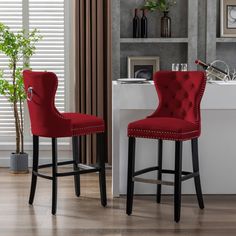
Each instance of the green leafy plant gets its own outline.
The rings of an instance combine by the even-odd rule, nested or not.
[[[22,30],[15,33],[11,31],[9,27],[4,24],[0,22],[0,51],[8,57],[9,61],[8,65],[11,77],[11,79],[4,77],[4,73],[2,70],[0,73],[0,94],[6,97],[12,106],[14,114],[15,123],[16,139],[16,154],[24,153],[24,138],[23,115],[23,104],[26,98],[26,93],[25,95],[22,73],[23,69],[29,68],[29,60],[35,52],[36,48],[36,44],[42,37],[38,33],[40,32],[36,29],[31,32],[27,33],[26,31]]]
[[[169,11],[170,7],[176,4],[176,1],[174,0],[145,0],[144,9],[146,9],[153,12],[154,11],[158,10],[162,12],[166,12]]]

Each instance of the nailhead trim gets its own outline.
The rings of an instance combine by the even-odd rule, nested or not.
[[[76,135],[81,136],[90,134],[99,133],[103,133],[106,131],[102,130],[95,130],[97,131],[92,130],[94,131],[82,132],[83,133],[79,132],[79,133],[74,132],[73,131],[72,136],[78,136]]]
[[[96,128],[94,129],[99,128],[104,128],[104,125],[100,126],[92,126],[84,128],[78,128],[72,129],[73,131],[76,130],[82,130],[91,129]]]
[[[129,135],[128,137],[142,138],[149,139],[158,139],[165,140],[180,141],[185,141],[191,139],[198,138],[199,136],[199,135],[191,137],[192,138],[186,138],[184,139],[183,137],[183,139],[166,137],[161,137],[147,136],[143,136]]]
[[[92,126],[94,127],[80,128],[72,129],[72,132],[73,136],[78,135],[85,135],[93,133],[102,133],[106,132],[104,130],[104,126]],[[97,130],[94,130],[95,129]]]
[[[177,135],[180,133],[176,132],[164,131],[160,131],[156,130],[158,131],[154,130],[156,131],[150,130],[135,129],[127,129],[132,132],[132,131],[141,132],[153,133],[164,134],[175,134],[173,135],[177,134]],[[189,134],[193,133],[198,132],[198,130],[194,130],[196,131],[192,131],[183,133],[180,134]]]
[[[149,136],[138,135],[134,134],[136,135],[129,134],[128,137],[144,138],[153,139],[157,139],[168,140],[172,140],[177,141],[175,140],[180,141],[189,140],[190,138],[179,138],[165,137]],[[200,137],[198,136],[200,135],[198,135],[191,137],[192,138],[190,139],[196,138]]]

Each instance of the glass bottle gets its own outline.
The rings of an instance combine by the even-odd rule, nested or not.
[[[147,38],[148,36],[148,21],[146,15],[146,10],[144,9],[142,9],[143,15],[142,13],[141,24],[141,38]]]
[[[133,38],[139,38],[140,34],[139,36],[140,26],[140,20],[138,16],[138,9],[135,9],[135,15],[133,19]]]
[[[168,15],[169,12],[167,11],[162,12],[165,14],[163,15],[165,16],[161,17],[161,37],[167,38],[171,37],[171,19]]]

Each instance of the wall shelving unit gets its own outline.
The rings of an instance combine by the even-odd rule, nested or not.
[[[232,67],[236,67],[236,62],[234,65],[234,60],[232,60],[232,55],[228,55],[235,50],[235,48],[236,38],[230,37],[220,37],[220,1],[218,0],[207,0],[207,14],[206,45],[206,61],[209,63],[217,59],[223,60]]]
[[[188,38],[148,38],[144,39],[140,38],[121,38],[120,41],[121,45],[123,43],[188,43]]]
[[[151,47],[157,50],[162,55],[156,55],[153,51],[153,56],[160,56],[161,60],[165,60],[165,64],[162,69],[170,69],[173,62],[171,56],[170,51],[167,58],[163,49],[161,48],[165,47],[167,51],[169,47],[171,47],[174,55],[175,51],[179,53],[183,53],[187,61],[190,70],[196,70],[197,66],[194,63],[198,56],[198,47],[197,43],[198,35],[198,0],[186,0],[187,14],[185,18],[187,21],[187,37],[159,38],[136,39],[128,37],[121,37],[121,31],[122,25],[120,25],[121,19],[121,6],[122,2],[127,0],[114,0],[112,4],[113,4],[113,35],[113,80],[119,79],[122,74],[124,77],[124,72],[126,64],[124,61],[127,56],[134,56],[126,54],[125,49],[132,48],[134,54],[142,57],[146,55],[142,55],[142,48],[145,48],[143,51],[149,51],[150,56],[150,50],[145,50],[147,48]],[[135,8],[136,1],[133,1],[133,8]],[[180,46],[183,51],[180,52]],[[175,15],[179,15],[176,12]],[[157,18],[158,23],[159,25],[159,21]]]

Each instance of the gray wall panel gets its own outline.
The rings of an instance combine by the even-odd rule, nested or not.
[[[174,63],[186,63],[187,61],[187,44],[183,43],[179,44],[175,44],[164,43],[160,44],[142,44],[144,45],[136,44],[122,44],[121,47],[121,77],[123,78],[127,77],[127,57],[130,56],[159,56],[160,58],[160,69],[163,70],[171,70],[171,64]]]

